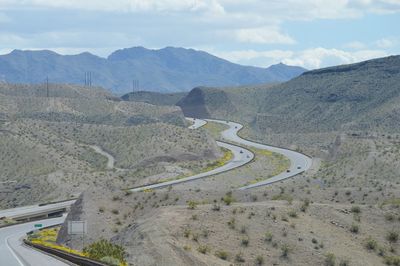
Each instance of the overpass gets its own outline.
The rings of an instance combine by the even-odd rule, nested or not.
[[[61,215],[61,214],[69,211],[71,205],[77,200],[73,199],[75,200],[71,200],[60,202],[27,206],[12,209],[0,210],[0,219],[4,219],[6,218],[16,220],[14,221],[24,222],[41,219],[49,218]]]

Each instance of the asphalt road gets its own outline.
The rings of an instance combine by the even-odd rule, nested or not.
[[[298,152],[282,148],[267,145],[258,143],[243,139],[237,135],[238,131],[244,126],[238,123],[211,119],[206,119],[206,121],[214,122],[224,124],[229,126],[229,128],[221,133],[223,138],[228,141],[238,143],[238,144],[253,147],[259,149],[263,149],[267,150],[281,154],[285,156],[290,160],[291,164],[288,172],[284,172],[277,175],[266,180],[239,188],[239,190],[244,190],[266,185],[270,184],[290,178],[307,170],[311,167],[312,163],[312,159],[305,155]]]
[[[148,189],[152,189],[161,188],[182,183],[192,181],[201,178],[207,177],[227,171],[228,171],[241,166],[247,163],[253,159],[254,155],[251,151],[237,146],[222,142],[217,141],[217,145],[224,148],[229,149],[233,154],[233,159],[226,164],[220,167],[214,169],[210,171],[184,178],[170,181],[161,183],[144,186],[132,189],[131,191],[142,191]]]
[[[34,230],[34,224],[42,224],[43,227],[62,223],[66,216],[57,218],[49,219],[21,224],[3,228],[0,229],[0,265],[3,266],[65,266],[69,265],[63,262],[45,254],[32,249],[32,248],[25,246],[20,239],[25,236],[27,232]]]

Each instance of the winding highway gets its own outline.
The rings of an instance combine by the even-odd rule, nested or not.
[[[206,119],[206,121],[214,122],[223,124],[229,126],[229,129],[221,132],[222,138],[228,141],[238,143],[238,144],[259,149],[262,149],[281,154],[288,158],[290,160],[291,164],[287,171],[262,181],[249,185],[239,188],[239,190],[244,190],[267,185],[287,179],[297,175],[307,170],[311,167],[312,163],[312,159],[304,154],[291,150],[267,145],[243,139],[237,135],[239,131],[244,127],[238,123],[219,120],[210,119]]]
[[[63,266],[68,265],[61,261],[23,245],[21,239],[26,233],[34,229],[34,224],[40,223],[44,226],[48,226],[62,223],[65,219],[65,214],[63,217],[48,219],[0,228],[0,266],[25,266],[29,265],[36,266]],[[219,123],[229,126],[229,128],[221,133],[223,140],[236,143],[248,147],[267,150],[281,154],[287,157],[291,163],[290,167],[287,171],[265,180],[257,183],[238,188],[244,190],[266,185],[287,179],[303,172],[310,168],[312,163],[312,159],[298,152],[277,147],[266,145],[243,139],[237,135],[238,131],[244,126],[238,123],[218,120],[207,119],[207,120],[188,118],[193,124],[188,128],[196,129],[205,125],[207,121]],[[177,180],[144,186],[132,189],[132,191],[139,191],[160,188],[211,176],[217,174],[237,168],[249,162],[254,158],[254,154],[248,149],[221,141],[217,141],[217,145],[230,150],[233,154],[233,159],[226,164],[213,170]],[[42,215],[48,212],[50,213],[71,206],[74,202],[74,200],[46,205],[34,205],[5,210],[0,210],[0,217],[17,218],[28,216]],[[106,166],[110,168],[111,164]]]
[[[295,176],[309,169],[312,164],[312,158],[298,152],[282,148],[266,145],[243,139],[236,134],[244,127],[241,124],[233,122],[211,119],[185,118],[194,124],[188,127],[191,129],[197,129],[207,124],[207,121],[211,122],[220,123],[228,126],[229,128],[221,133],[222,138],[227,141],[254,148],[267,150],[281,154],[285,156],[290,160],[291,164],[287,171],[262,181],[246,186],[240,187],[239,190],[244,190],[267,185]],[[222,166],[213,170],[192,176],[180,179],[138,187],[131,190],[132,191],[140,191],[165,187],[195,180],[201,178],[207,177],[227,171],[240,167],[249,162],[254,158],[254,154],[249,150],[242,147],[231,144],[225,142],[217,141],[217,145],[230,150],[233,154],[233,160]]]

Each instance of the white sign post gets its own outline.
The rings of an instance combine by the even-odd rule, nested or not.
[[[82,236],[82,251],[84,247],[84,236],[87,232],[87,222],[85,221],[68,221],[67,226],[68,224],[68,234],[72,236],[73,235],[78,235]]]

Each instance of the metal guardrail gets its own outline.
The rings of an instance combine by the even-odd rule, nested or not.
[[[25,239],[22,241],[27,245],[31,247],[60,258],[64,260],[68,261],[80,266],[107,266],[107,264],[77,255],[68,253],[63,251],[48,247],[36,244],[33,243]]]

